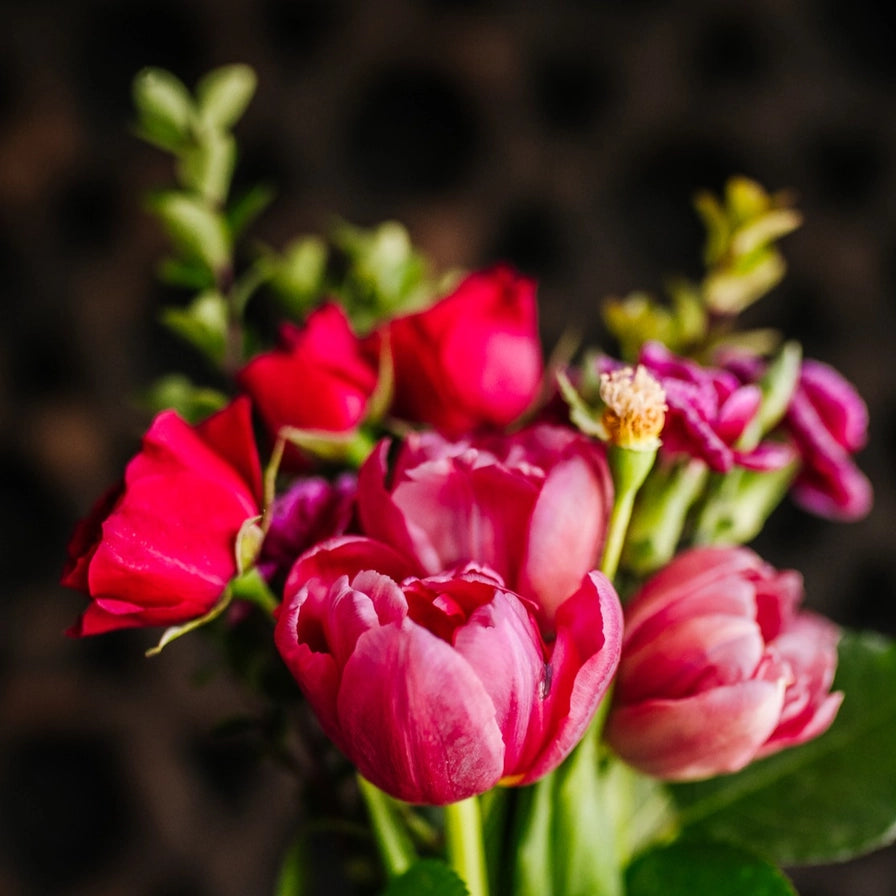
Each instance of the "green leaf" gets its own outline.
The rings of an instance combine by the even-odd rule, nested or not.
[[[144,654],[148,657],[158,655],[166,646],[175,640],[211,622],[223,613],[231,603],[233,595],[232,590],[229,585],[224,591],[216,604],[205,614],[182,624],[169,627],[164,632],[156,646],[148,649]]]
[[[284,856],[274,888],[274,896],[303,896],[307,891],[310,865],[307,838],[303,836],[296,841],[288,850]]]
[[[194,260],[188,260],[172,256],[162,260],[158,266],[157,275],[165,283],[198,291],[214,287],[214,277],[205,265]]]
[[[148,200],[149,209],[159,216],[177,250],[187,258],[202,261],[214,275],[229,267],[231,247],[228,229],[222,216],[213,211],[198,197],[178,191],[170,191],[155,195]]]
[[[848,633],[841,638],[835,687],[845,693],[844,702],[832,727],[822,737],[755,763],[738,774],[672,787],[683,829],[695,835],[723,841],[760,853],[783,865],[846,860],[894,841],[896,834],[896,644],[876,635]]]
[[[198,143],[185,149],[181,155],[178,167],[178,175],[182,185],[198,193],[208,202],[214,205],[219,205],[223,203],[229,191],[236,159],[236,143],[231,135],[214,131],[208,134]]]
[[[167,71],[156,68],[145,68],[137,74],[133,82],[132,92],[139,119],[138,126],[142,136],[165,149],[175,150],[188,141],[195,111],[190,93],[181,81]]]
[[[141,404],[154,413],[166,409],[174,409],[186,420],[192,423],[197,422],[225,406],[228,399],[224,394],[214,389],[196,386],[185,375],[173,374],[159,379],[141,398]]]
[[[205,75],[196,87],[197,102],[199,118],[204,126],[211,129],[226,130],[232,127],[242,115],[255,92],[257,81],[254,71],[247,65],[238,64],[219,68]]]
[[[161,318],[162,322],[177,334],[192,344],[215,363],[220,363],[226,355],[228,323],[228,312],[226,300],[217,291],[209,290],[198,295],[187,308],[167,308],[162,311]]]
[[[247,228],[264,210],[271,203],[275,196],[275,191],[267,185],[258,184],[250,188],[231,203],[226,213],[227,221],[232,238],[235,239],[243,233]]]
[[[390,882],[383,896],[432,896],[468,896],[468,891],[464,883],[446,863],[435,859],[424,859],[417,862],[407,871]]]
[[[636,859],[628,869],[626,876],[626,896],[746,896],[795,896],[795,890],[780,870],[756,856],[725,844],[692,842],[680,842],[648,852]]]
[[[273,256],[270,261],[274,266],[274,273],[271,283],[289,312],[298,319],[303,317],[322,291],[328,256],[327,244],[320,237],[308,236],[294,240],[286,247],[281,256]]]

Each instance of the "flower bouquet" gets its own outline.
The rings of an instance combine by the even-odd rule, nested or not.
[[[794,893],[780,867],[841,860],[887,844],[896,833],[896,647],[879,637],[843,631],[806,607],[799,572],[775,569],[747,546],[786,495],[808,512],[838,520],[860,519],[871,506],[871,487],[852,459],[867,438],[866,406],[843,376],[772,331],[740,329],[738,315],[778,283],[785,267],[776,242],[801,223],[789,199],[739,177],[695,202],[707,229],[704,278],[673,283],[663,300],[639,292],[604,305],[610,352],[563,344],[545,361],[538,339],[535,283],[506,266],[437,275],[395,222],[366,231],[339,222],[327,237],[302,236],[283,248],[245,247],[245,232],[272,197],[264,188],[230,196],[237,146],[232,131],[256,87],[252,70],[235,65],[207,74],[193,94],[169,72],[145,70],[134,85],[139,132],[175,157],[177,183],[148,200],[172,242],[161,276],[190,298],[163,310],[162,321],[210,362],[203,384],[175,374],[156,383],[147,397],[157,412],[121,480],[102,497],[72,537],[64,581],[90,598],[70,634],[83,637],[131,627],[161,627],[154,653],[205,634],[243,686],[255,689],[279,721],[265,726],[273,755],[293,760],[301,825],[276,885],[278,896],[314,892],[315,869],[303,838],[323,818],[364,826],[342,876],[347,893],[585,896]]]

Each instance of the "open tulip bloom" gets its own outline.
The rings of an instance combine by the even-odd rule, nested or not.
[[[607,323],[619,344],[559,369],[542,361],[534,283],[504,264],[449,279],[435,278],[398,224],[363,232],[341,224],[327,240],[307,237],[240,270],[229,179],[194,162],[215,141],[227,140],[255,85],[251,70],[237,65],[211,73],[193,95],[169,73],[148,69],[135,82],[140,130],[179,159],[178,183],[152,205],[172,237],[174,275],[202,287],[192,304],[166,311],[163,319],[217,367],[227,390],[167,379],[152,391],[159,409],[120,482],[103,495],[73,535],[62,581],[85,594],[88,603],[68,634],[79,637],[138,627],[162,627],[156,647],[184,650],[206,631],[253,654],[264,698],[289,718],[308,749],[328,752],[313,774],[332,774],[332,818],[368,823],[374,835],[351,862],[366,861],[389,894],[592,896],[794,892],[779,866],[842,860],[888,843],[896,829],[896,648],[882,637],[850,633],[813,611],[798,571],[780,570],[746,545],[788,493],[804,509],[832,520],[858,520],[871,508],[871,487],[854,460],[867,435],[867,409],[854,388],[827,364],[803,359],[798,344],[738,332],[736,314],[759,296],[749,266],[771,256],[796,217],[783,201],[742,178],[732,179],[722,200],[703,197],[713,250],[706,279],[664,305],[640,297],[608,305]],[[280,896],[311,892],[313,873],[292,857],[276,887]],[[252,303],[276,317],[275,342],[253,329]],[[312,772],[294,760],[300,795]]]

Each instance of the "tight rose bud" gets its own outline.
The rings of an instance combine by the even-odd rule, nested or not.
[[[312,312],[303,327],[285,323],[280,332],[281,346],[256,357],[237,374],[237,382],[252,398],[273,439],[282,426],[330,432],[345,432],[354,429],[364,421],[377,384],[378,372],[376,357],[367,350],[353,333],[342,309],[333,304],[327,304]]]
[[[141,451],[128,463],[122,484],[100,499],[90,515],[78,525],[69,547],[69,559],[61,583],[88,593],[92,601],[69,634],[77,636],[95,634],[121,628],[176,624],[196,619],[211,610],[238,569],[236,552],[238,535],[245,522],[259,515],[262,499],[262,476],[251,425],[249,400],[242,398],[193,428],[172,411],[159,413],[144,437]]]
[[[864,446],[867,438],[868,418],[867,407],[852,385],[834,369],[818,361],[806,360],[802,365],[796,390],[786,413],[784,424],[800,453],[801,467],[792,489],[793,498],[806,509],[818,515],[834,519],[855,520],[862,518],[869,512],[873,500],[871,486],[867,478],[853,462],[852,455]]]
[[[623,652],[605,737],[624,760],[649,775],[672,780],[693,780],[736,771],[755,759],[814,738],[830,727],[843,696],[830,692],[837,661],[837,629],[828,620],[797,608],[802,596],[802,578],[793,571],[777,572],[745,548],[695,548],[678,556],[648,582],[626,607]]]
[[[494,572],[473,564],[422,578],[415,577],[411,562],[386,545],[366,538],[345,536],[324,543],[300,558],[288,578],[275,632],[276,646],[318,716],[324,730],[367,779],[394,797],[413,803],[446,804],[483,792],[500,783],[526,785],[555,768],[580,740],[610,682],[617,663],[621,630],[621,610],[611,584],[599,573],[588,574],[558,611],[550,637],[544,637],[528,603],[509,590]]]
[[[508,435],[451,442],[433,433],[411,434],[399,447],[389,467],[389,442],[381,442],[359,471],[359,514],[363,530],[388,543],[415,560],[420,572],[431,574],[468,562],[483,564],[498,573],[509,588],[536,602],[547,620],[578,585],[585,574],[599,565],[612,503],[612,482],[602,446],[567,428],[542,424]]]
[[[532,404],[541,383],[542,367],[538,334],[534,284],[505,266],[469,275],[450,295],[421,312],[395,319],[387,326],[395,371],[394,415],[405,419],[429,423],[445,435],[457,436],[482,426],[506,426],[522,414]]]

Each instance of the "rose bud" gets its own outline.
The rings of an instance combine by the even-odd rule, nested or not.
[[[326,304],[312,312],[302,328],[287,322],[280,329],[280,347],[257,356],[237,374],[237,382],[252,398],[272,438],[284,427],[332,432],[347,432],[359,426],[366,419],[369,403],[377,387],[378,367],[376,358],[355,336],[343,310],[335,304]]]
[[[598,566],[612,506],[612,482],[602,447],[571,429],[543,424],[513,434],[451,442],[433,433],[411,434],[401,443],[389,468],[389,442],[381,442],[359,471],[359,513],[362,529],[415,559],[418,573],[433,574],[471,561],[495,570],[509,588],[534,601],[548,621],[561,603],[578,587],[584,575]]]
[[[612,748],[627,762],[647,774],[670,780],[694,780],[737,771],[757,758],[806,741],[824,732],[834,719],[843,695],[830,692],[836,666],[838,630],[828,620],[797,608],[802,596],[802,578],[794,571],[777,572],[746,548],[696,548],[679,555],[645,584],[626,607],[623,652],[605,735]]]
[[[322,544],[299,559],[288,578],[275,632],[276,646],[318,716],[323,729],[369,781],[393,796],[411,803],[446,804],[483,792],[498,784],[528,784],[555,768],[581,739],[616,669],[621,633],[621,610],[613,588],[600,572],[587,575],[557,613],[548,637],[541,632],[530,605],[508,589],[494,572],[473,564],[422,578],[414,577],[412,563],[387,545],[363,537],[343,536]]]
[[[533,403],[541,383],[542,367],[534,283],[504,266],[468,275],[451,294],[425,310],[393,320],[387,329],[395,373],[394,415],[404,419],[429,423],[445,435],[457,436],[482,426],[505,426],[520,416]]]
[[[91,602],[69,634],[76,636],[95,634],[121,628],[175,624],[195,619],[210,612],[237,571],[236,540],[244,523],[259,515],[262,499],[262,475],[253,436],[249,400],[241,398],[197,426],[191,426],[171,410],[158,414],[143,439],[141,451],[128,463],[122,484],[106,494],[76,529],[69,547],[69,558],[61,583],[89,594]]]
[[[863,447],[867,439],[868,417],[867,407],[852,385],[830,366],[814,360],[805,360],[802,365],[797,386],[786,413],[784,424],[800,454],[801,466],[791,492],[795,500],[810,512],[833,519],[856,520],[865,516],[870,510],[873,498],[870,482],[852,461],[852,455]]]

